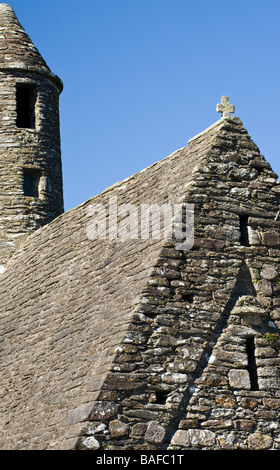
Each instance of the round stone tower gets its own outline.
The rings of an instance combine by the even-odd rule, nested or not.
[[[0,129],[0,273],[4,270],[5,265],[22,240],[24,236],[48,223],[63,212],[63,197],[59,118],[59,96],[63,87],[61,80],[51,72],[49,68],[19,22],[13,10],[9,5],[0,3],[0,118],[1,122]]]

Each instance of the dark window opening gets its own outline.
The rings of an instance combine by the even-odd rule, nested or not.
[[[161,391],[156,391],[156,403],[159,404],[165,404],[168,396],[168,393]]]
[[[38,197],[38,193],[39,179],[40,177],[39,172],[35,171],[24,171],[23,178],[23,183],[24,195],[28,197]]]
[[[259,390],[258,384],[257,369],[255,357],[255,349],[254,338],[250,337],[246,339],[246,350],[248,362],[248,366],[247,371],[248,369],[250,379],[251,389],[253,391]]]
[[[181,294],[182,300],[183,300],[189,303],[193,303],[194,299],[194,295],[193,294],[189,294],[190,293],[186,294]]]
[[[35,87],[31,85],[25,84],[17,84],[16,94],[17,110],[17,117],[16,124],[18,128],[35,128]]]
[[[249,217],[245,215],[241,215],[243,216],[240,216],[240,241],[241,245],[246,246],[250,246],[249,244],[248,225],[248,221]]]

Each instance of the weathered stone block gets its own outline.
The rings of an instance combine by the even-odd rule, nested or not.
[[[216,396],[215,400],[218,406],[225,408],[230,408],[235,409],[237,406],[236,398],[234,396],[230,396],[223,394],[224,395],[220,395]]]
[[[121,374],[116,374],[111,374],[107,377],[106,382],[106,387],[110,390],[135,390],[141,388],[144,384],[145,386],[145,382],[141,381],[141,379],[136,376]]]
[[[213,419],[201,423],[201,427],[206,428],[225,429],[229,429],[233,427],[233,421],[230,419]]]
[[[273,320],[280,320],[280,308],[274,308],[276,309],[272,310],[271,317]],[[279,300],[279,306],[280,304],[280,298]]]
[[[238,430],[248,432],[252,432],[255,426],[255,421],[254,421],[247,419],[241,419],[236,421],[235,420],[234,425],[235,429]]]
[[[264,264],[263,267],[261,274],[263,278],[268,280],[271,281],[278,279],[278,274],[277,270],[275,266],[267,265],[269,264]]]
[[[263,279],[257,283],[255,283],[255,287],[258,293],[263,294],[267,296],[271,296],[272,294],[272,286],[270,281],[266,279]]]
[[[258,381],[260,390],[275,390],[279,389],[279,384],[280,382],[278,377],[272,377],[268,378],[259,378],[259,380]]]
[[[261,245],[261,239],[260,235],[256,229],[255,231],[252,227],[248,227],[248,232],[249,244],[252,246],[256,246]]]
[[[131,436],[134,437],[140,437],[144,436],[144,435],[146,431],[147,427],[146,423],[138,423],[134,425],[133,425],[131,429]]]
[[[271,247],[279,246],[280,244],[280,235],[276,232],[271,230],[263,233],[263,241],[266,246]]]
[[[196,447],[210,447],[214,446],[216,438],[214,432],[206,430],[194,429],[189,429],[188,432],[191,446]]]
[[[257,419],[261,419],[266,420],[271,422],[272,421],[277,419],[277,415],[276,411],[272,410],[259,410],[255,412],[255,416]]]
[[[189,431],[187,430],[178,430],[173,437],[171,441],[171,445],[180,447],[184,448],[188,448],[190,445],[190,440]]]
[[[118,405],[116,403],[107,401],[100,401],[95,403],[89,417],[89,420],[96,421],[106,419],[108,419],[116,414],[118,409]]]
[[[82,439],[80,446],[80,449],[97,450],[100,448],[100,445],[98,441],[95,437],[91,436]]]
[[[114,420],[109,423],[109,429],[112,438],[120,438],[124,436],[128,435],[129,431],[130,428],[128,424],[123,422],[119,420]]]
[[[166,434],[166,429],[156,421],[152,421],[148,423],[148,425],[147,430],[145,434],[145,438],[148,442],[152,443],[159,444],[163,442]]]
[[[276,409],[280,408],[280,399],[276,399],[264,398],[263,400],[264,406],[268,409]]]
[[[256,399],[252,398],[243,397],[240,402],[240,406],[247,409],[247,408],[253,410],[258,406],[258,401]]]
[[[232,388],[237,389],[241,389],[250,390],[250,379],[248,371],[243,369],[231,369],[228,374],[229,378],[229,383]]]
[[[265,450],[270,449],[273,443],[273,439],[270,435],[266,435],[259,432],[250,435],[248,439],[248,446],[250,450]]]

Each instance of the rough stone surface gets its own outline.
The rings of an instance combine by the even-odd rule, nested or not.
[[[98,450],[100,446],[98,442],[93,436],[89,436],[89,437],[84,438],[81,445],[81,448],[83,448],[86,450]]]
[[[44,207],[36,200],[27,214],[16,158],[22,153],[22,164],[33,164],[36,152],[44,170],[59,182],[61,173],[58,146],[57,98],[60,88],[37,54],[32,59],[28,48],[26,67],[39,67],[40,71],[0,68],[2,98],[7,100],[3,113],[11,113],[10,119],[3,120],[0,138],[3,154],[1,173],[15,201],[16,214],[13,234],[21,240],[19,245],[9,240],[8,195],[3,191],[1,205],[0,253],[5,267],[0,273],[1,351],[0,449],[89,449],[93,450],[192,449],[280,449],[279,338],[280,314],[280,222],[275,219],[279,210],[280,190],[277,177],[249,136],[240,119],[228,117],[222,119],[190,141],[188,145],[163,160],[115,185],[78,207],[58,216],[61,210],[61,186],[57,185],[58,213],[53,212],[51,198]],[[118,204],[154,204],[156,208],[167,202],[193,204],[195,209],[194,245],[189,250],[178,249],[174,239],[136,237],[120,239],[114,233],[102,238],[93,238],[92,208],[103,206],[108,225],[110,202],[118,198]],[[45,115],[42,134],[17,129],[15,125],[15,84],[17,79],[31,79],[41,88]],[[10,9],[0,6],[0,21],[16,21]],[[116,221],[121,232],[128,226],[124,213],[119,213]],[[25,231],[24,216],[36,219],[29,233]],[[45,217],[49,209],[53,220],[50,224]],[[55,88],[55,106],[49,92]],[[47,150],[52,152],[52,157],[45,160]]]
[[[248,439],[248,448],[251,450],[266,450],[272,447],[273,441],[272,437],[270,435],[266,435],[259,432],[257,433],[251,434]]]
[[[115,438],[119,438],[128,435],[129,431],[129,425],[119,420],[113,420],[115,421],[111,421],[109,425],[109,430],[113,439]]]
[[[211,431],[207,430],[195,429],[190,429],[186,431],[180,431],[182,430],[177,431],[175,435],[172,440],[172,445],[181,448],[207,448],[215,446],[215,433]]]
[[[0,118],[1,123],[0,130],[0,184],[1,188],[0,201],[0,272],[3,272],[10,257],[18,247],[24,236],[48,223],[63,212],[63,197],[59,121],[59,95],[62,89],[62,85],[59,79],[52,74],[45,62],[18,21],[11,7],[5,4],[0,4],[0,25],[1,35],[0,68],[1,109]],[[18,109],[16,96],[18,85],[26,87],[32,87],[33,105],[33,124],[26,127],[19,127],[17,119]],[[24,193],[24,173],[33,174],[37,187],[36,191],[32,197]]]
[[[148,423],[147,430],[145,435],[145,439],[149,442],[157,444],[161,444],[164,440],[166,433],[166,429],[157,422],[155,421],[150,421],[152,422]]]
[[[248,371],[246,370],[231,369],[229,372],[229,383],[231,388],[236,389],[250,390],[250,379]]]

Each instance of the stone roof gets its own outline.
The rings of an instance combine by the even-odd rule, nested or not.
[[[0,283],[1,339],[1,399],[0,403],[2,432],[0,439],[0,447],[6,449],[74,449],[84,425],[110,373],[114,370],[114,360],[123,343],[129,345],[129,335],[134,329],[134,321],[147,299],[143,299],[143,293],[160,258],[169,245],[165,240],[151,238],[146,240],[138,238],[131,240],[90,239],[87,229],[93,204],[99,204],[108,209],[109,198],[118,197],[118,204],[150,204],[179,203],[188,200],[190,187],[209,171],[209,158],[210,154],[218,185],[220,171],[225,173],[231,170],[244,171],[257,156],[263,168],[269,167],[238,118],[226,118],[219,121],[205,132],[192,139],[188,145],[161,161],[115,185],[76,208],[64,213],[49,224],[29,236],[10,261]],[[219,155],[224,147],[233,156],[231,162],[221,163]],[[125,389],[136,386],[130,377]],[[241,158],[245,161],[236,165],[236,151]],[[113,386],[106,396],[113,400]],[[200,192],[197,197],[208,200],[207,195]],[[265,209],[265,217],[272,217],[271,213]],[[115,384],[117,391],[121,386]]]
[[[82,403],[86,403],[88,413],[94,398],[111,366],[115,349],[121,342],[139,302],[141,294],[162,247],[162,241],[153,239],[125,241],[89,240],[85,229],[90,220],[86,210],[93,203],[101,203],[107,207],[109,197],[117,196],[119,204],[128,203],[139,203],[161,204],[167,201],[183,199],[185,195],[187,183],[191,181],[194,169],[199,164],[217,129],[213,130],[197,142],[174,153],[166,159],[119,183],[78,207],[65,213],[47,226],[31,235],[12,260],[1,280],[0,291],[6,294],[0,296],[2,319],[3,345],[2,358],[9,367],[5,367],[3,381],[7,383],[16,380],[2,404],[1,418],[8,421],[7,430],[11,426],[16,433],[13,444],[32,445],[33,438],[30,439],[30,422],[33,422],[34,438],[45,429],[46,435],[43,441],[49,440],[48,444],[65,437],[74,411]],[[21,408],[29,408],[28,423]],[[4,410],[12,410],[13,417],[5,414]],[[12,444],[9,431],[9,438],[4,447]],[[217,128],[224,126],[222,120]]]
[[[53,79],[61,91],[63,86],[60,79],[50,71],[50,69],[38,50],[35,46],[23,27],[18,20],[14,10],[8,4],[2,3],[0,5],[0,37],[1,41],[0,54],[0,70],[14,69],[17,70],[27,70],[31,72],[36,72],[42,74],[46,74]]]
[[[49,68],[39,52],[33,44],[31,40],[18,20],[12,8],[8,4],[2,3],[0,5],[0,26],[1,40],[0,63],[1,65],[6,64],[13,64],[11,63],[21,64],[29,66],[37,66],[45,68],[49,71]]]

